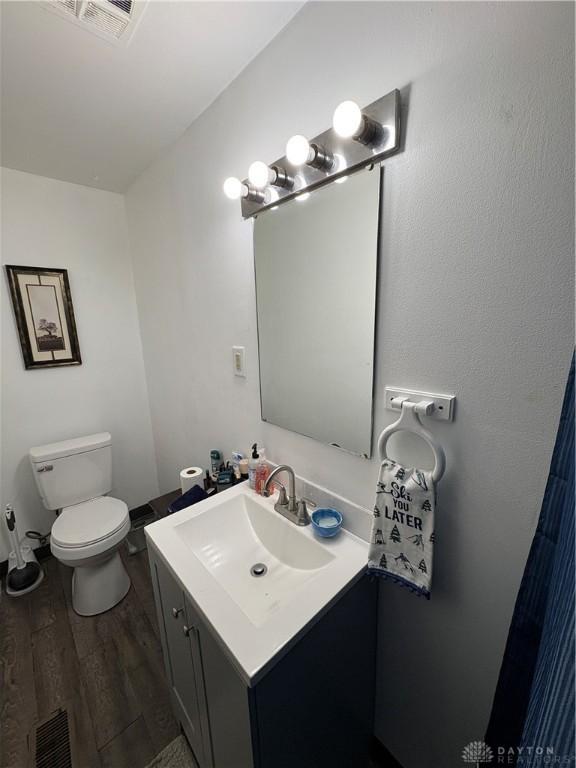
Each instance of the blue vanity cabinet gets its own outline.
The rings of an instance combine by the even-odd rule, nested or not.
[[[171,684],[174,711],[188,739],[200,768],[364,768],[367,764],[373,729],[376,628],[376,581],[364,576],[344,590],[334,603],[265,665],[254,680],[248,679],[159,555],[149,543],[149,552],[166,669]]]

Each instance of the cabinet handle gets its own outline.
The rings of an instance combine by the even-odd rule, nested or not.
[[[172,615],[176,620],[183,611],[183,608],[172,608]]]
[[[184,636],[189,637],[191,633],[195,633],[197,629],[193,626],[185,626],[187,625],[183,626],[183,632]]]

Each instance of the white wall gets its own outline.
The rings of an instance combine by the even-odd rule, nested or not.
[[[126,228],[123,196],[2,168],[2,263],[11,264],[68,268],[83,365],[32,371],[24,368],[6,280],[2,277],[2,429],[3,449],[1,502],[14,502],[21,535],[26,529],[49,531],[55,515],[42,507],[26,455],[31,446],[106,430],[113,436],[113,493],[134,507],[157,495],[157,479],[132,272]],[[6,559],[7,545],[3,536],[0,542],[0,560]]]
[[[261,436],[273,460],[291,463],[297,472],[363,505],[372,506],[378,462],[355,458],[259,421],[256,320],[252,259],[252,224],[241,221],[239,206],[224,199],[220,186],[226,175],[243,175],[252,160],[278,158],[288,137],[298,131],[312,136],[328,127],[335,104],[347,97],[366,104],[396,87],[403,89],[405,150],[385,163],[376,372],[375,435],[396,417],[382,409],[385,384],[457,394],[456,422],[433,427],[448,451],[448,471],[440,489],[433,596],[429,604],[393,585],[381,586],[377,734],[406,768],[448,768],[461,765],[461,747],[484,734],[515,597],[537,518],[547,473],[572,346],[573,248],[573,9],[569,3],[310,3],[159,161],[140,177],[127,195],[131,243],[161,490],[177,487],[177,469],[192,462],[207,465],[209,448],[242,449]],[[231,345],[247,347],[248,379],[232,376]]]

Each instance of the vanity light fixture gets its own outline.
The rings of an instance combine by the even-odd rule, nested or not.
[[[378,143],[382,137],[382,125],[364,114],[356,102],[348,100],[340,103],[334,112],[333,119],[333,127],[338,136],[342,138],[351,138],[360,143],[367,146]]]
[[[302,135],[294,135],[288,141],[286,147],[286,156],[288,161],[293,165],[297,167],[304,165],[308,165],[314,168],[328,171],[332,169],[334,165],[334,157],[332,153],[324,147],[315,143],[311,143]]]
[[[255,161],[250,165],[248,173],[248,178],[251,184],[257,189],[263,189],[270,184],[274,186],[290,189],[294,186],[294,179],[287,173],[285,169],[277,165],[269,166],[265,163],[261,161]]]
[[[229,177],[224,181],[223,188],[224,193],[229,199],[234,200],[244,198],[253,202],[262,204],[266,202],[266,196],[262,191],[250,187],[244,182],[235,177]]]
[[[316,136],[309,138],[301,134],[293,135],[286,144],[285,155],[269,163],[258,161],[251,163],[247,179],[227,179],[224,186],[225,194],[232,199],[240,199],[242,216],[247,220],[266,210],[276,210],[278,206],[291,200],[302,202],[307,199],[308,193],[333,181],[339,184],[344,183],[349,176],[366,167],[379,165],[385,158],[401,150],[400,134],[400,94],[398,90],[393,90],[369,104],[361,107],[354,101],[343,101],[334,111],[332,125]]]

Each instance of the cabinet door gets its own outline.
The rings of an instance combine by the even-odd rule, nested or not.
[[[190,630],[189,635],[192,662],[194,667],[198,700],[200,727],[203,742],[204,766],[208,768],[214,768],[214,759],[211,739],[212,735],[207,698],[204,661],[204,649],[200,629],[202,625],[202,620],[190,600],[185,596],[185,610],[187,619],[186,623]]]
[[[214,768],[254,768],[257,764],[253,755],[252,738],[252,720],[250,712],[252,693],[206,625],[198,621],[203,670],[210,723],[211,744]],[[295,762],[292,768],[299,768]]]
[[[195,626],[187,623],[188,619],[184,596],[178,584],[161,564],[157,562],[156,569],[162,603],[162,609],[170,669],[170,680],[181,723],[198,762],[201,768],[211,768],[211,761],[203,746],[210,740],[202,733],[202,724],[207,729],[207,717],[202,717],[199,692],[203,692],[202,668],[198,666],[199,655],[196,649],[198,645],[198,634]]]

